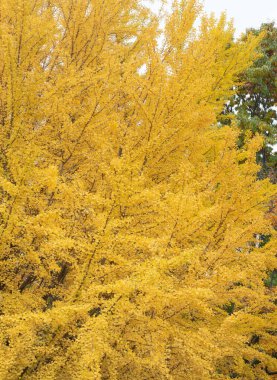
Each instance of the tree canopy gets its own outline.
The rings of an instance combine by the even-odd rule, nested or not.
[[[263,37],[249,34],[239,43],[233,42],[233,28],[224,15],[219,19],[204,16],[198,29],[194,25],[202,6],[196,0],[176,1],[166,19],[162,48],[157,41],[160,33],[158,19],[138,0],[1,0],[0,5],[0,264],[0,343],[0,378],[7,380],[23,379],[64,380],[77,379],[110,380],[149,379],[271,379],[276,371],[276,309],[273,289],[266,287],[264,281],[276,266],[274,230],[268,212],[276,189],[268,179],[257,181],[256,153],[264,144],[260,136],[246,139],[242,149],[237,149],[239,129],[228,126],[217,128],[217,117],[240,81],[239,74],[246,71],[257,58],[256,48]],[[263,247],[258,242],[259,233],[273,236]]]

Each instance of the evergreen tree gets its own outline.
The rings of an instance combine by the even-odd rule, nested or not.
[[[260,54],[259,58],[255,60],[254,64],[240,75],[240,79],[243,85],[235,88],[235,94],[226,105],[223,115],[221,119],[224,124],[230,124],[232,119],[229,118],[230,113],[235,115],[235,119],[241,131],[239,146],[244,144],[245,138],[250,137],[258,133],[264,137],[264,143],[257,156],[258,161],[263,166],[259,177],[270,176],[276,183],[277,161],[277,155],[273,151],[273,146],[277,144],[277,115],[275,106],[277,101],[277,29],[273,23],[262,24],[259,29],[248,29],[246,33],[242,38],[242,42],[250,34],[258,35],[262,33],[263,37],[257,49]]]

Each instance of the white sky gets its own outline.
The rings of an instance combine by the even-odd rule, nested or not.
[[[203,0],[204,4],[204,10],[209,13],[213,11],[216,15],[220,15],[221,12],[226,11],[229,18],[234,18],[234,24],[238,35],[246,30],[246,28],[253,27],[259,27],[262,22],[269,22],[273,21],[277,22],[277,0]],[[161,0],[154,0],[153,9],[158,10],[161,4]]]
[[[272,21],[277,20],[277,0],[204,0],[205,8],[206,12],[214,12],[219,15],[223,11],[227,12],[228,17],[234,18],[234,24],[237,30],[238,35],[247,28],[252,27],[259,27],[262,22],[268,22]]]

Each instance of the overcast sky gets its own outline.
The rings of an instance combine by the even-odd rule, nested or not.
[[[234,24],[236,28],[238,36],[242,32],[247,28],[252,27],[259,27],[262,22],[268,22],[273,21],[277,22],[277,0],[204,0],[205,11],[209,12],[214,12],[218,16],[221,12],[226,11],[229,18],[234,18]],[[161,4],[161,0],[154,0],[156,4],[155,4],[154,8],[157,10]]]
[[[234,23],[238,33],[243,32],[246,28],[253,27],[259,27],[262,22],[276,21],[277,17],[277,0],[205,0],[205,9],[209,12],[213,11],[217,14],[219,14],[223,11],[226,11],[229,17],[234,18]]]

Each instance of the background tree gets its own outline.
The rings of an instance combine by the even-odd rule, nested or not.
[[[231,124],[231,119],[227,116],[233,113],[241,131],[239,146],[243,145],[246,137],[252,136],[259,132],[264,138],[264,143],[262,148],[257,155],[258,162],[262,164],[262,168],[260,176],[270,176],[272,181],[276,182],[277,164],[277,156],[272,147],[277,144],[277,115],[275,106],[277,101],[277,29],[274,23],[263,23],[259,29],[252,28],[247,30],[246,34],[242,37],[242,42],[250,33],[256,35],[263,34],[263,38],[258,47],[258,51],[261,55],[254,63],[251,67],[246,70],[240,75],[240,79],[243,85],[235,89],[235,95],[228,101],[223,114],[226,116],[221,119],[224,124]]]

